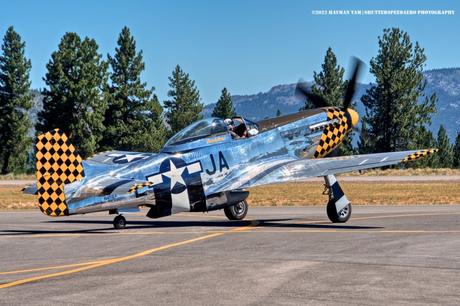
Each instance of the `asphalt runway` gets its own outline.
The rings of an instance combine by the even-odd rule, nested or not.
[[[0,304],[83,304],[188,305],[299,305],[317,304],[400,305],[434,304],[460,305],[460,205],[447,206],[371,207],[354,206],[352,219],[344,225],[334,225],[328,221],[323,207],[250,208],[247,222],[228,222],[222,212],[183,214],[156,220],[147,219],[141,214],[127,214],[128,228],[120,231],[112,230],[112,215],[98,214],[53,219],[43,215],[38,211],[0,211]]]

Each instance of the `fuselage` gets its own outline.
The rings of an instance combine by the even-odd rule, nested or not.
[[[130,163],[113,165],[101,165],[87,161],[82,162],[87,175],[83,180],[68,185],[65,189],[69,214],[82,213],[109,209],[117,207],[117,203],[133,201],[147,193],[152,193],[157,211],[157,217],[183,211],[204,211],[218,209],[231,204],[232,196],[236,194],[235,200],[239,200],[235,186],[242,186],[238,179],[243,176],[255,179],[264,173],[293,160],[318,157],[318,152],[324,149],[324,134],[328,127],[333,131],[332,127],[339,128],[343,119],[331,115],[332,109],[318,109],[293,117],[286,116],[260,122],[259,133],[250,137],[235,139],[228,131],[177,144],[167,144],[159,154],[142,156]],[[130,192],[104,194],[99,186],[107,186],[114,179],[123,179],[127,182],[149,182],[148,186],[141,186]],[[332,150],[343,140],[343,135],[339,135],[332,145],[326,150]],[[344,120],[348,122],[346,133],[352,126],[350,116],[342,112]],[[223,191],[233,192],[233,194],[222,192]],[[341,111],[335,108],[335,112]]]

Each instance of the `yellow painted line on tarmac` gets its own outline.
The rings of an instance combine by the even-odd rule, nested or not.
[[[274,229],[266,229],[259,227],[255,227],[250,233],[255,233],[255,229],[257,233],[460,233],[460,231],[454,230],[437,230],[433,231],[421,230],[384,230],[380,231],[376,230],[359,230],[343,228],[339,229],[300,229],[286,230],[282,229],[278,230]],[[222,233],[229,234],[233,233],[246,232],[242,230],[236,230],[231,232],[220,230],[210,230],[208,231],[194,231],[160,232],[132,232],[109,234],[112,235],[139,236],[179,234],[224,234]],[[83,236],[95,236],[92,234],[80,235]],[[0,272],[0,275],[5,274],[11,274],[4,272]],[[33,237],[39,235],[29,235],[28,238]],[[55,237],[53,236],[46,236],[49,237]],[[70,236],[75,236],[71,234]]]
[[[248,231],[255,227],[260,223],[257,221],[251,221],[250,225],[225,231],[225,232],[209,234],[204,236],[177,242],[154,248],[145,250],[144,251],[121,257],[113,258],[95,262],[82,263],[79,265],[85,265],[77,268],[49,274],[26,278],[6,283],[0,284],[0,289],[8,288],[28,283],[61,276],[69,275],[117,263],[135,259],[154,253],[173,248],[221,236],[225,235],[226,233]]]
[[[0,235],[0,238],[4,237],[9,238],[36,238],[63,237],[80,236],[119,235],[163,235],[186,234],[219,233],[223,231],[219,230],[209,230],[207,231],[156,231],[134,232],[128,232],[120,231],[122,232],[100,233],[65,233],[47,234],[13,235]],[[406,217],[429,216],[439,216],[460,215],[460,213],[451,213],[448,212],[444,213],[418,213],[412,214],[386,215],[375,216],[359,217],[351,217],[348,224],[356,220],[371,220],[376,219],[397,218]],[[292,223],[288,224],[333,224],[328,220],[309,220]],[[195,215],[180,214],[183,216],[187,216],[191,217]],[[218,216],[212,216],[215,217],[221,218]]]
[[[102,233],[67,233],[45,234],[31,234],[19,235],[15,234],[9,235],[0,235],[0,238],[46,238],[69,237],[78,237],[85,236],[83,237],[102,236],[108,236],[131,235],[153,235],[186,234],[199,234],[208,233],[211,231],[169,231],[171,232],[163,231],[147,231],[145,232],[124,232]]]
[[[350,222],[357,220],[379,219],[392,218],[408,217],[427,216],[433,216],[454,215],[460,215],[460,213],[451,213],[448,212],[444,213],[420,213],[410,214],[386,215],[362,217],[354,217],[352,216],[349,221]],[[307,221],[309,220],[296,222],[296,224],[320,224],[322,223],[327,224],[331,224],[330,221],[325,219],[326,220],[317,220]]]
[[[325,223],[323,224],[328,224],[332,223],[330,221],[325,219],[326,220],[314,220],[308,221],[308,220],[296,222],[295,224],[320,224]]]
[[[0,275],[7,275],[25,273],[35,272],[47,270],[63,269],[66,268],[82,266],[90,265],[103,262],[109,259],[105,259],[103,260],[102,260],[87,262],[73,264],[69,264],[53,266],[44,267],[40,268],[36,268],[19,270],[12,271],[0,272]]]
[[[446,233],[444,234],[453,233],[460,233],[460,230],[383,230],[377,232],[384,233]]]
[[[216,219],[220,219],[229,220],[226,217],[217,215],[201,214],[202,215],[194,214],[180,213],[174,216],[180,216],[191,217],[198,218],[203,217]]]
[[[460,233],[460,230],[363,230],[349,229],[344,228],[340,229],[308,229],[286,230],[267,230],[261,229],[256,232],[257,234],[264,233],[338,233],[343,234],[354,233],[367,233],[365,234],[372,233],[411,233],[417,234],[419,233],[423,234],[423,233],[427,234],[434,233],[446,233],[444,234],[452,233],[456,233],[454,234]]]
[[[0,238],[47,238],[70,237],[81,237],[104,236],[127,236],[132,235],[136,236],[149,235],[173,235],[196,234],[224,233],[228,232],[223,229],[221,230],[206,230],[172,231],[126,231],[106,233],[73,233],[39,234],[25,234],[17,235],[19,234],[4,235],[0,235]]]

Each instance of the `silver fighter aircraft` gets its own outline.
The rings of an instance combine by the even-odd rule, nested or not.
[[[181,212],[204,212],[223,209],[229,220],[242,220],[248,212],[247,198],[251,187],[270,184],[299,181],[311,177],[324,177],[329,197],[326,211],[331,222],[345,222],[351,217],[351,205],[336,179],[335,174],[352,171],[391,165],[416,159],[434,153],[435,149],[359,155],[340,157],[324,157],[338,146],[352,129],[358,125],[358,113],[349,107],[354,94],[359,65],[356,65],[341,108],[328,106],[326,101],[310,92],[305,84],[299,83],[295,91],[314,103],[318,108],[262,121],[256,123],[241,117],[225,119],[208,118],[195,122],[172,137],[159,153],[143,153],[116,151],[103,152],[83,161],[63,131],[58,129],[39,135],[36,147],[36,167],[37,185],[26,188],[25,192],[37,194],[40,210],[48,216],[63,216],[104,211],[117,215],[113,223],[116,229],[124,228],[126,224],[125,213],[139,211],[140,206],[149,208],[147,217],[158,218]]]

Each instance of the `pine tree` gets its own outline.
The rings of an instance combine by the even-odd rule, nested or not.
[[[436,155],[438,161],[438,165],[436,165],[440,168],[451,168],[453,165],[453,160],[454,154],[452,146],[450,142],[446,131],[443,125],[440,125],[440,127],[438,131],[437,140],[437,147],[439,150]]]
[[[456,138],[455,145],[453,151],[453,167],[456,168],[460,168],[460,133],[458,133]]]
[[[330,46],[327,50],[322,66],[322,70],[318,73],[314,70],[314,84],[311,89],[313,93],[323,98],[332,106],[340,107],[342,105],[343,97],[345,92],[346,84],[343,79],[344,72],[344,68],[337,64],[337,59]],[[307,99],[305,103],[304,109],[311,109],[316,107]]]
[[[0,57],[0,155],[1,173],[6,174],[13,171],[17,172],[26,170],[26,166],[32,140],[28,134],[31,124],[28,113],[33,104],[30,89],[30,84],[29,75],[31,67],[31,61],[25,57],[25,44],[21,39],[20,35],[16,32],[13,27],[9,27],[3,39],[2,50]]]
[[[42,91],[43,96],[43,109],[39,114],[39,122],[36,127],[38,131],[45,132],[59,127],[70,137],[70,141],[74,144],[83,158],[90,156],[97,151],[104,132],[104,116],[107,106],[107,98],[105,92],[107,80],[107,72],[108,64],[102,60],[102,55],[98,53],[98,46],[95,40],[86,37],[82,40],[76,33],[66,33],[62,38],[57,51],[53,52],[47,66],[47,71],[44,81],[48,87]]]
[[[276,117],[280,117],[282,114],[279,108],[278,110],[277,108]]]
[[[437,153],[428,157],[419,159],[415,161],[405,164],[405,167],[414,168],[424,168],[428,167],[433,168],[437,168],[439,163],[438,155]],[[418,135],[419,140],[418,144],[418,148],[437,148],[437,142],[433,135],[431,131],[427,129],[423,129],[419,132],[423,134]]]
[[[377,56],[371,59],[370,66],[370,72],[374,74],[376,79],[375,85],[368,89],[361,99],[366,108],[366,114],[364,119],[368,124],[368,135],[372,142],[373,152],[379,152],[394,151],[419,148],[420,144],[425,142],[423,138],[427,136],[426,126],[431,123],[431,114],[435,112],[436,95],[426,96],[422,94],[426,83],[423,78],[423,69],[426,58],[423,48],[416,42],[414,47],[407,33],[397,28],[384,29],[383,37],[379,37],[379,51]]]
[[[103,140],[101,143],[104,149],[109,150],[114,149],[132,151],[158,151],[163,145],[165,138],[165,128],[161,118],[162,108],[154,92],[154,88],[150,89],[146,88],[146,83],[141,82],[141,74],[145,67],[144,65],[142,51],[136,52],[136,43],[128,28],[124,27],[121,32],[118,39],[114,57],[108,55],[108,59],[111,69],[110,77],[111,83],[108,89],[109,94],[108,103],[108,108],[105,114],[104,126],[106,127]]]
[[[172,135],[176,133],[193,122],[202,118],[201,113],[203,109],[203,105],[200,101],[200,97],[199,92],[195,85],[195,81],[191,80],[189,74],[184,72],[179,65],[177,65],[169,78],[169,82],[170,90],[168,91],[168,95],[171,99],[163,102],[166,110],[166,120],[170,127]]]
[[[343,80],[344,68],[337,64],[337,59],[330,46],[327,50],[322,66],[322,70],[318,73],[314,71],[314,84],[311,89],[313,93],[323,98],[332,106],[341,107],[343,102],[343,98],[346,90],[347,82]],[[353,152],[353,148],[351,139],[353,138],[353,133],[349,133],[344,139],[341,145],[332,153],[328,156],[336,156],[351,155]],[[307,98],[303,109],[311,109],[315,107]]]
[[[369,129],[366,121],[364,117],[361,121],[361,129],[358,143],[358,147],[357,149],[359,154],[368,154],[373,153],[373,145],[372,140],[369,136]]]
[[[231,118],[235,116],[235,110],[233,105],[232,98],[230,94],[225,87],[222,90],[221,95],[214,108],[212,114],[213,117],[216,117],[224,119],[227,118]]]

